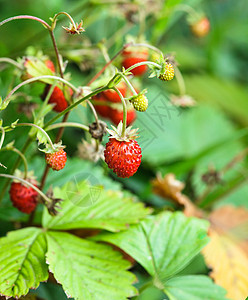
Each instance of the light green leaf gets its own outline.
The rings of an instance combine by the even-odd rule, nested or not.
[[[201,275],[190,275],[186,276],[174,277],[166,282],[164,291],[168,296],[170,300],[211,300],[228,300],[225,296],[226,292],[223,288],[213,283],[213,282],[209,277]]]
[[[61,283],[68,297],[72,297],[77,300],[110,300],[124,300],[137,294],[137,290],[132,285],[136,278],[132,273],[125,270],[131,266],[129,262],[124,260],[119,252],[113,251],[111,247],[106,245],[84,240],[67,233],[51,232],[47,232],[48,247],[47,260],[49,264],[49,268],[54,274],[57,281]]]
[[[207,232],[208,222],[194,218],[187,218],[181,212],[176,213],[166,212],[156,216],[152,216],[142,221],[137,225],[133,225],[129,230],[115,234],[103,233],[93,239],[109,242],[122,249],[140,263],[155,279],[157,287],[162,288],[167,279],[176,274],[189,264],[189,263],[200,251],[208,242]]]
[[[43,220],[43,226],[47,228],[56,229],[91,228],[99,228],[113,231],[126,230],[130,224],[136,223],[150,213],[150,209],[144,207],[143,203],[134,201],[131,197],[123,197],[122,192],[105,191],[100,186],[89,186],[85,180],[81,182],[77,183],[68,182],[63,188],[54,188],[54,197],[64,199],[62,205],[62,209],[58,215],[54,217],[50,216],[47,211],[44,211]]]
[[[40,282],[48,279],[48,271],[45,259],[46,247],[47,249],[46,241],[42,230],[38,228],[33,228],[31,227],[11,232],[5,237],[0,239],[0,282],[0,294],[1,294],[7,297],[19,297],[28,293],[29,289],[37,288]]]
[[[31,75],[31,77],[37,77],[45,75],[54,75],[54,74],[46,65],[43,61],[36,59],[30,59],[26,65],[26,70],[27,74]],[[55,82],[53,81],[55,80],[46,78],[39,80],[45,83],[52,84]]]

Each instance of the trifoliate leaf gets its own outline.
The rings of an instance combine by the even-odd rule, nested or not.
[[[176,274],[189,264],[189,263],[200,251],[208,242],[207,232],[208,222],[194,218],[187,218],[181,213],[175,213],[167,212],[155,216],[151,216],[136,225],[131,226],[129,230],[115,234],[103,233],[93,239],[109,242],[119,247],[131,256],[143,266],[154,279],[158,288],[163,289],[164,285],[169,278]]]

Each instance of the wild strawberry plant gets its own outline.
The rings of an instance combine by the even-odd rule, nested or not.
[[[184,275],[180,273],[210,240],[207,236],[208,222],[195,218],[188,218],[180,212],[165,212],[152,214],[152,209],[145,206],[130,194],[92,186],[86,181],[68,182],[62,187],[52,187],[45,193],[45,187],[49,172],[58,171],[61,175],[66,168],[70,168],[70,163],[67,159],[66,146],[62,140],[65,127],[74,127],[87,133],[91,138],[91,143],[83,142],[81,152],[84,157],[96,162],[101,159],[105,160],[105,166],[112,170],[118,177],[127,178],[136,174],[142,160],[142,150],[138,141],[138,129],[129,127],[135,120],[137,111],[145,114],[149,106],[149,98],[145,95],[147,91],[135,87],[133,77],[146,76],[150,70],[150,77],[156,77],[165,84],[176,76],[181,87],[182,78],[174,58],[164,55],[160,50],[144,41],[127,42],[111,60],[104,47],[103,52],[107,62],[86,86],[75,86],[66,72],[66,64],[59,52],[54,33],[58,17],[64,15],[71,21],[69,27],[63,27],[69,35],[78,35],[84,32],[83,22],[76,23],[68,13],[62,11],[50,19],[50,23],[34,16],[22,15],[1,21],[0,26],[12,21],[24,19],[41,23],[50,36],[54,50],[56,64],[46,55],[29,56],[19,59],[1,58],[1,62],[10,63],[15,67],[19,82],[0,100],[0,110],[9,111],[22,89],[35,83],[43,85],[43,93],[35,109],[30,105],[32,113],[31,122],[26,122],[22,114],[16,114],[16,118],[9,123],[2,119],[0,125],[1,134],[0,150],[14,152],[19,156],[11,171],[8,166],[8,162],[1,161],[2,172],[0,176],[5,183],[1,192],[1,198],[7,197],[7,190],[14,207],[30,216],[21,223],[20,229],[8,233],[6,237],[0,238],[0,292],[1,296],[19,298],[29,293],[30,289],[36,289],[41,282],[49,280],[53,277],[61,284],[68,298],[87,300],[92,299],[125,299],[138,296],[139,290],[135,286],[136,276],[129,270],[134,262],[139,264],[149,273],[149,280],[140,290],[153,286],[160,290],[170,299],[203,299],[224,300],[226,292],[206,275]],[[43,166],[44,170],[39,183],[34,175],[40,170],[29,168],[28,147],[35,147],[43,156]],[[68,121],[69,114],[83,105],[84,109],[89,107],[96,121],[90,124]],[[14,136],[19,133],[21,127],[31,127],[23,148],[18,149],[14,142]],[[108,128],[105,122],[99,119],[98,115],[111,121],[117,127]],[[119,68],[114,67],[115,59],[121,57],[121,64]],[[12,143],[5,144],[6,135],[13,136]],[[51,138],[50,131],[58,129],[55,139]],[[92,192],[98,193],[97,201],[92,201]],[[107,135],[109,140],[104,147],[103,137]],[[24,165],[23,172],[19,170],[21,163]],[[36,210],[40,206],[40,213]]]

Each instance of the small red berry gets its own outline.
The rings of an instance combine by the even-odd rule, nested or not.
[[[52,153],[47,153],[45,154],[45,158],[46,162],[48,165],[50,167],[54,170],[58,171],[63,169],[65,166],[67,160],[67,156],[66,152],[62,149],[59,150],[59,151]]]
[[[24,213],[30,214],[36,208],[37,204],[37,199],[38,193],[32,188],[28,186],[26,186],[19,182],[12,182],[9,193],[10,194],[10,198],[12,202],[14,207],[15,207],[19,210]]]
[[[121,122],[119,121],[123,121],[123,111],[121,110],[119,110],[111,108],[109,110],[109,117],[113,124],[115,124],[116,126]],[[136,111],[132,108],[127,111],[127,126],[128,126],[133,123],[136,119]]]
[[[49,99],[48,103],[51,104],[55,104],[55,107],[54,105],[53,110],[57,112],[61,112],[65,110],[68,106],[68,104],[63,92],[59,87],[55,86],[53,91]],[[43,100],[44,99],[45,99],[51,87],[51,85],[47,85],[45,88],[43,95],[41,96]],[[73,92],[69,87],[70,96],[72,96]]]
[[[106,145],[106,148],[104,152],[105,160],[109,168],[113,170],[113,171],[118,177],[127,178],[135,174],[139,167],[141,163],[141,159],[142,155],[141,153],[141,149],[136,140],[123,141],[119,141],[112,137]]]
[[[108,100],[103,93],[100,93],[92,97],[93,101],[94,99],[94,106],[96,110],[99,115],[105,118],[107,118],[109,114],[109,106],[105,105],[98,105],[98,103],[100,104],[102,102],[107,102]]]
[[[52,61],[51,60],[47,60],[46,59],[45,64],[54,74],[55,72],[55,67]]]
[[[138,63],[143,62],[147,60],[149,55],[147,50],[143,50],[141,51],[124,51],[123,54],[123,60],[122,64],[125,69],[127,69],[132,66]],[[147,66],[145,65],[141,65],[143,66],[139,66],[131,70],[134,76],[140,76],[144,74],[147,70]]]

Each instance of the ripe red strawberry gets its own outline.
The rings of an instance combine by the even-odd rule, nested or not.
[[[45,64],[54,74],[55,72],[55,67],[52,61],[51,60],[47,60],[46,59]]]
[[[121,102],[121,100],[117,92],[111,89],[109,90],[107,90],[103,92],[103,93],[107,99],[111,102],[116,103]],[[125,82],[121,82],[116,86],[124,98],[126,96],[127,88],[126,84]]]
[[[38,194],[34,189],[19,182],[12,182],[9,193],[10,194],[10,198],[12,202],[14,207],[15,207],[19,210],[24,213],[30,214],[36,208],[38,201],[37,203],[37,198]],[[32,182],[36,187],[37,185]]]
[[[121,110],[119,110],[111,108],[109,110],[109,117],[112,122],[117,126],[120,122],[121,121],[123,121],[123,111]],[[136,111],[132,108],[127,111],[127,126],[128,126],[133,123],[136,119]]]
[[[96,95],[91,98],[93,99],[95,103],[94,104],[95,109],[99,115],[105,118],[108,117],[109,113],[109,106],[106,105],[97,105],[97,102],[99,102],[99,104],[102,102],[107,102],[108,100],[103,93],[100,93]]]
[[[66,152],[62,149],[61,149],[56,152],[50,153],[46,153],[45,156],[46,163],[47,163],[49,167],[50,167],[54,170],[58,171],[63,169],[65,166],[67,160],[67,156]]]
[[[49,99],[48,103],[51,104],[56,104],[53,108],[53,110],[57,112],[61,112],[65,110],[68,106],[68,104],[63,92],[60,88],[56,86],[53,91]],[[51,87],[51,85],[46,85],[45,89],[42,96],[40,97],[44,100],[49,91]],[[71,88],[69,88],[70,97],[71,96],[73,95],[73,92]]]
[[[135,139],[136,135],[135,134],[137,130],[131,130],[130,127],[126,129],[124,137],[122,135],[122,128],[123,124],[121,122],[116,130],[108,130],[111,135],[109,141],[106,145],[106,148],[104,152],[105,160],[109,168],[113,170],[113,171],[118,177],[127,178],[135,174],[139,167],[141,163],[141,158],[142,156],[140,147]]]
[[[197,21],[193,23],[192,23],[190,27],[193,34],[197,37],[202,37],[206,36],[209,32],[210,28],[210,23],[207,17],[203,17]]]
[[[138,63],[142,62],[147,61],[149,55],[147,50],[145,49],[144,49],[140,51],[127,51],[127,50],[123,52],[123,57],[122,66],[126,69]],[[140,76],[144,74],[147,70],[147,66],[146,65],[142,65],[131,70],[134,76]]]

